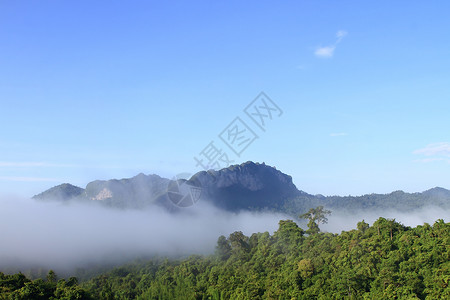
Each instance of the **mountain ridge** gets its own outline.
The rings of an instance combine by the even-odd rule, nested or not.
[[[320,194],[312,195],[298,189],[293,182],[292,177],[267,164],[248,161],[244,163],[217,170],[199,171],[188,180],[179,181],[188,184],[194,182],[200,183],[202,200],[206,201],[222,209],[230,211],[248,210],[252,211],[266,210],[282,212],[297,215],[312,207],[322,205],[331,209],[343,209],[351,211],[361,209],[390,209],[394,208],[406,211],[431,205],[443,208],[450,208],[450,191],[441,187],[435,187],[422,192],[409,193],[402,191],[396,191],[386,194],[367,194],[359,196],[324,196]],[[155,204],[162,206],[170,210],[177,209],[171,201],[168,195],[168,190],[174,181],[155,174],[147,175],[141,173],[131,178],[104,180],[96,180],[88,183],[84,189],[67,183],[53,187],[33,197],[37,200],[84,201],[95,201],[111,207],[140,209]]]

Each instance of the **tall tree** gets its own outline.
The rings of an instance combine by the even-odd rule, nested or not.
[[[331,210],[325,210],[323,206],[319,206],[315,208],[312,208],[306,213],[299,216],[300,218],[307,219],[309,220],[307,233],[310,234],[314,234],[320,232],[319,224],[321,223],[324,224],[328,222],[327,215],[331,214]]]
[[[218,239],[216,248],[216,252],[215,252],[219,259],[223,260],[227,260],[230,257],[231,253],[231,247],[229,242],[225,236],[221,235]]]

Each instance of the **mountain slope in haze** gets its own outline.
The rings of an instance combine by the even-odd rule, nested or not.
[[[123,208],[142,208],[151,204],[162,202],[159,204],[164,204],[168,185],[171,180],[155,175],[146,175],[141,173],[131,178],[118,180],[115,179],[106,181],[102,180],[98,180],[88,183],[84,192],[85,197],[90,200],[99,201],[108,206]]]
[[[419,193],[408,193],[401,191],[397,191],[387,194],[371,194],[360,196],[349,196],[345,197],[337,196],[333,196],[322,199],[324,205],[330,208],[342,208],[348,210],[383,209],[396,209],[405,211],[409,211],[427,206],[435,206],[443,208],[450,208],[450,191],[439,187],[438,187]]]
[[[437,187],[421,193],[406,193],[402,191],[397,191],[387,194],[371,194],[360,196],[333,196],[311,195],[296,188],[291,177],[274,168],[263,163],[246,162],[216,171],[212,170],[199,172],[192,176],[186,183],[195,182],[200,185],[202,191],[200,201],[207,201],[220,208],[234,212],[241,210],[268,210],[286,213],[295,216],[306,211],[310,208],[322,205],[332,210],[337,209],[349,211],[376,209],[392,209],[408,211],[426,206],[434,206],[446,209],[450,207],[450,191],[442,188]],[[160,205],[172,211],[179,209],[169,200],[168,193],[169,185],[175,181],[155,175],[148,175],[140,174],[132,178],[117,180],[98,180],[91,182],[83,189],[67,184],[59,185],[33,197],[38,200],[85,201],[94,201],[110,207],[139,209],[154,204]]]
[[[84,191],[85,190],[81,188],[68,183],[66,183],[53,187],[37,195],[33,196],[33,199],[40,200],[52,200],[67,201],[75,199],[83,196]]]
[[[167,204],[166,194],[168,185],[171,180],[155,175],[149,175],[139,174],[131,178],[106,180],[98,180],[88,183],[85,189],[69,184],[61,184],[32,197],[33,199],[45,201],[95,201],[109,207],[126,208],[135,208],[139,209],[152,204],[158,203],[163,205]]]

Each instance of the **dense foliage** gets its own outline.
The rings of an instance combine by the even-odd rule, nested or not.
[[[21,273],[10,275],[6,275],[0,272],[0,299],[28,300],[55,299],[73,300],[78,299],[91,299],[89,293],[84,289],[80,287],[76,278],[72,277],[67,280],[63,279],[57,280],[56,274],[53,271],[49,271],[46,279],[37,279],[33,281],[30,280]]]
[[[235,232],[228,237],[219,237],[215,254],[210,256],[192,256],[183,260],[152,260],[145,263],[137,263],[121,267],[78,285],[74,279],[56,281],[53,275],[45,280],[30,281],[20,274],[10,276],[0,274],[1,299],[91,299],[291,299],[450,299],[450,224],[438,219],[433,225],[426,224],[412,228],[404,226],[394,220],[380,218],[371,226],[363,221],[357,224],[357,229],[339,234],[314,232],[308,235],[291,220],[280,221],[278,230],[272,235],[268,233],[256,233],[248,237],[240,232]]]

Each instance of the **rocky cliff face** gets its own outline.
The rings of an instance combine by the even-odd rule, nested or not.
[[[272,208],[281,207],[286,199],[294,197],[302,193],[296,187],[293,183],[291,177],[283,173],[272,167],[263,164],[247,162],[240,165],[234,165],[218,171],[203,171],[198,173],[193,176],[194,179],[199,181],[203,190],[202,198],[211,202],[221,208],[229,210]]]

